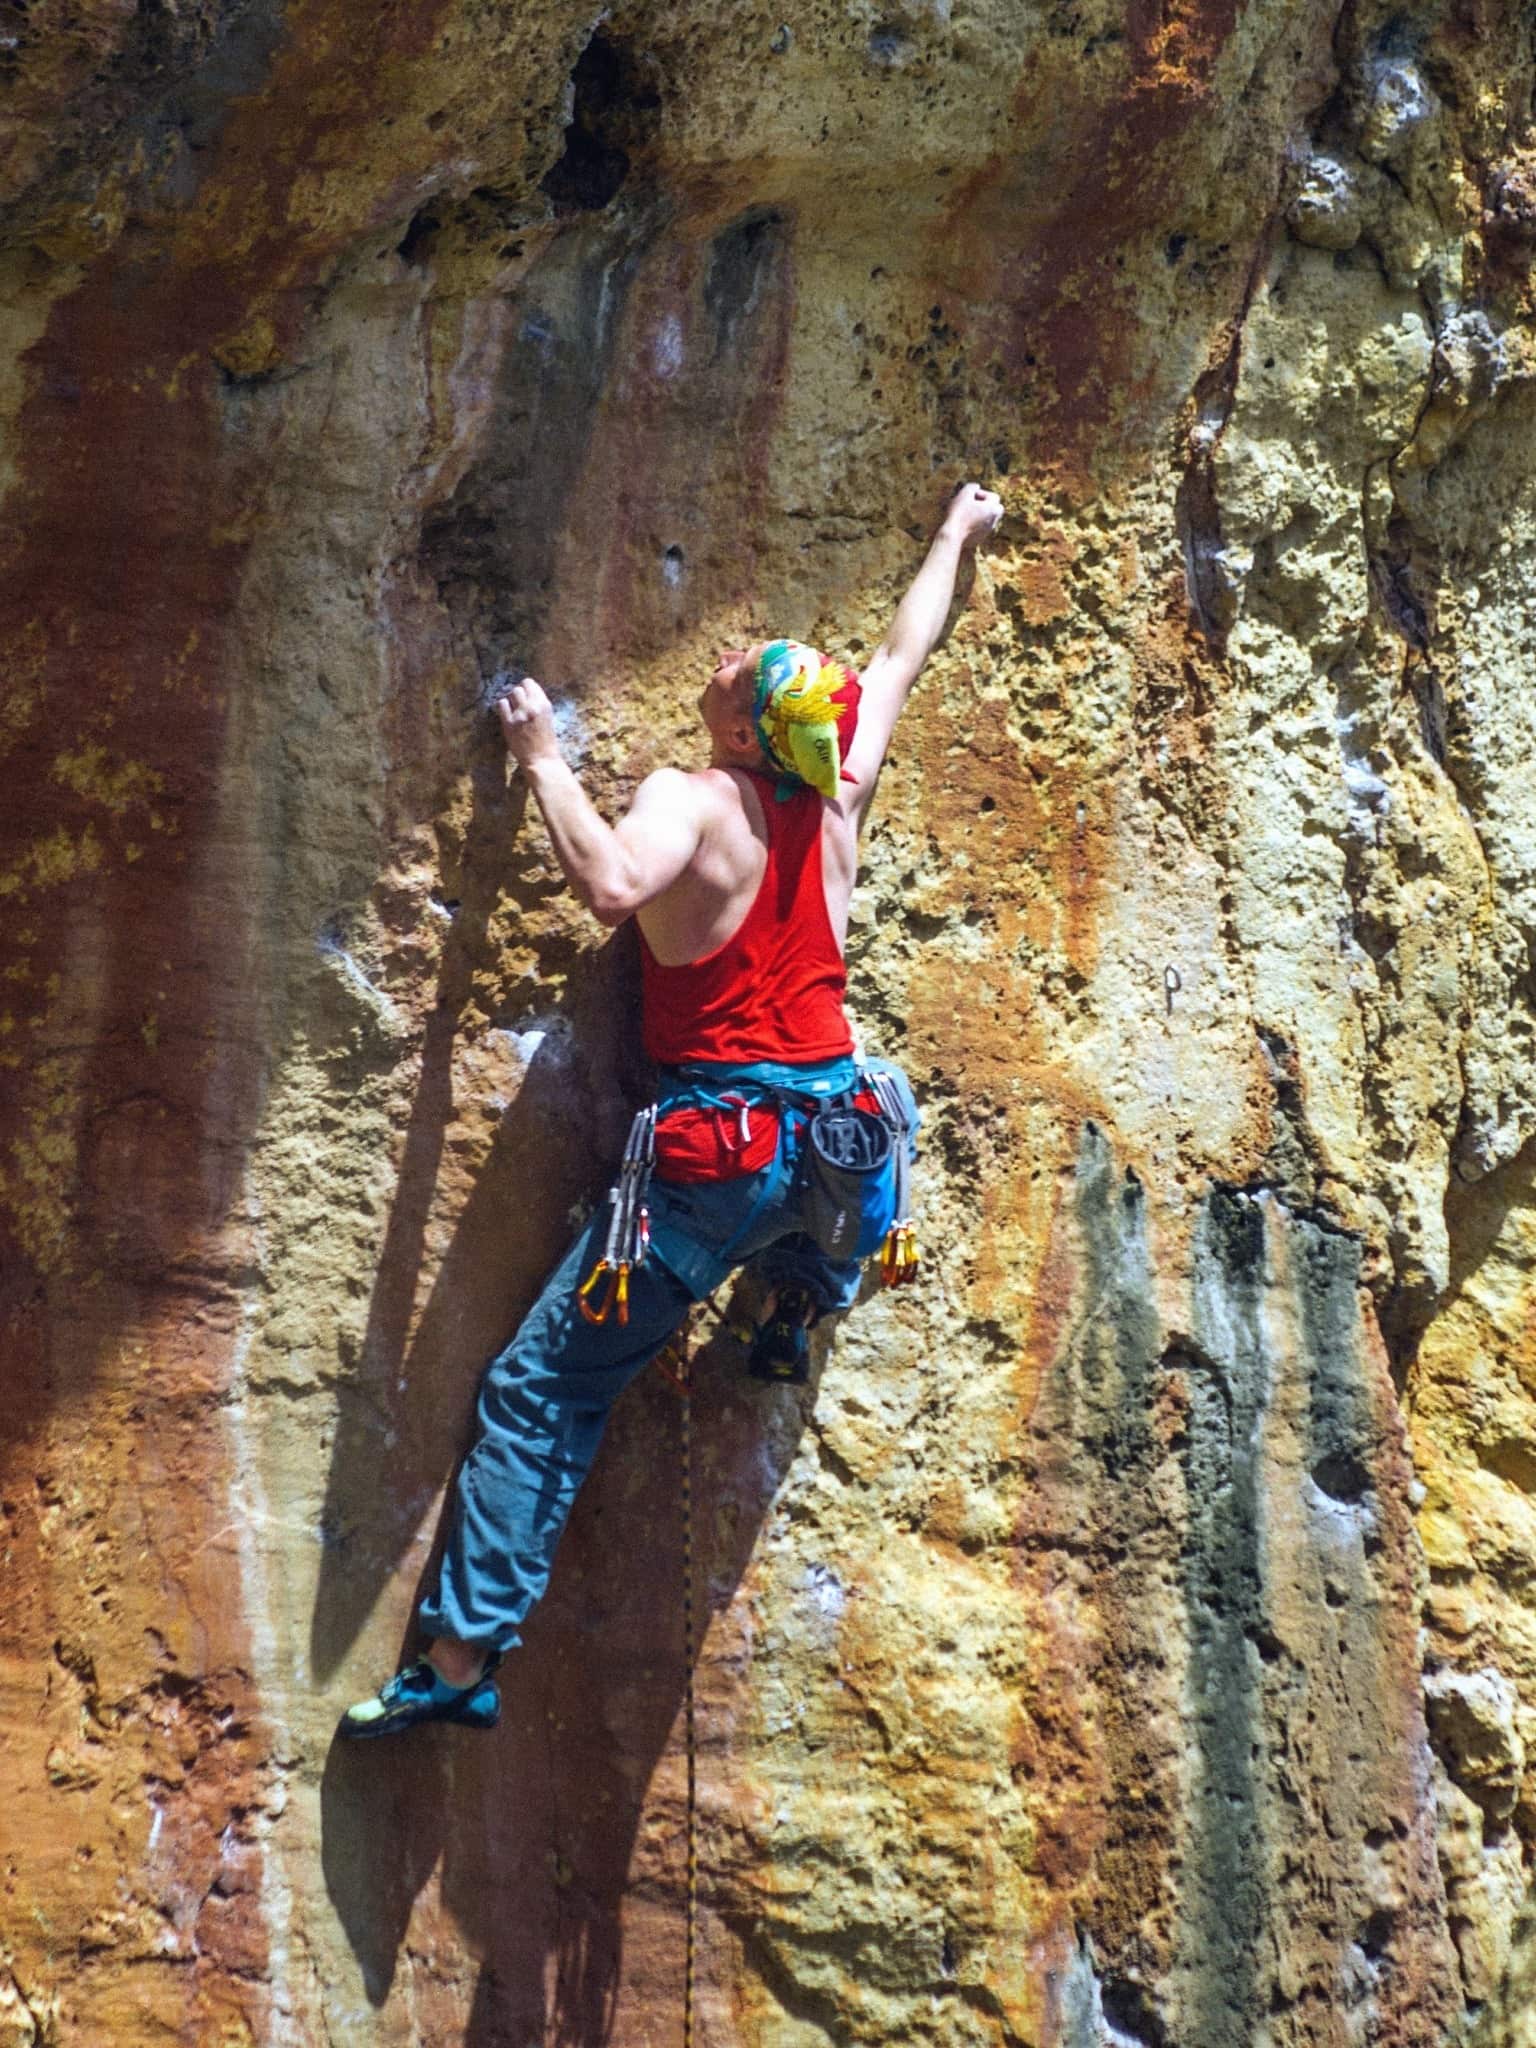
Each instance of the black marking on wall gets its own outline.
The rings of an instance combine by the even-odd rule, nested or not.
[[[717,361],[732,349],[742,328],[756,310],[765,289],[776,275],[778,259],[786,245],[792,227],[785,213],[771,207],[753,207],[726,225],[711,241],[703,283],[703,303],[714,330],[713,359]]]
[[[1159,1399],[1168,1379],[1160,1356],[1161,1326],[1153,1295],[1145,1190],[1134,1171],[1118,1172],[1112,1149],[1096,1124],[1084,1127],[1077,1165],[1075,1208],[1082,1265],[1080,1304],[1064,1357],[1052,1377],[1047,1434],[1052,1453],[1067,1463],[1064,1511],[1077,1504],[1081,1524],[1055,1531],[1056,1542],[1085,1552],[1114,1650],[1095,1679],[1104,1764],[1111,1777],[1104,1836],[1094,1856],[1099,1880],[1109,1894],[1141,1894],[1156,1918],[1169,1902],[1164,1888],[1174,1845],[1168,1800],[1166,1730],[1146,1712],[1145,1689],[1170,1650],[1158,1597],[1166,1549],[1158,1528],[1173,1471],[1171,1452],[1158,1431]],[[1156,1971],[1159,1963],[1122,1931],[1092,1968],[1089,1954],[1098,1929],[1081,1931],[1077,1995],[1063,1985],[1063,2044],[1093,2048],[1105,2038],[1095,1967],[1103,1966],[1107,1983],[1125,1986]],[[1139,2039],[1161,2048],[1155,1984],[1149,1984]]]
[[[1336,1503],[1356,1507],[1366,1502],[1374,1490],[1371,1470],[1375,1447],[1371,1393],[1365,1379],[1359,1340],[1360,1245],[1354,1237],[1297,1221],[1291,1232],[1291,1262],[1310,1368],[1308,1421],[1310,1474],[1315,1484]]]
[[[1077,1212],[1083,1235],[1087,1315],[1075,1339],[1075,1385],[1081,1406],[1075,1420],[1074,1440],[1106,1481],[1131,1484],[1155,1454],[1149,1426],[1151,1388],[1158,1361],[1158,1322],[1151,1300],[1145,1231],[1144,1191],[1135,1175],[1117,1176],[1109,1146],[1095,1125],[1086,1125],[1078,1165]],[[1135,1492],[1103,1499],[1103,1514],[1118,1520],[1123,1506],[1135,1509]],[[1112,1537],[1117,1550],[1129,1541],[1131,1530],[1123,1529]]]
[[[1435,629],[1438,566],[1431,552],[1417,543],[1407,520],[1394,512],[1381,543],[1368,554],[1369,577],[1387,623],[1415,653],[1426,653]]]
[[[1193,1335],[1210,1367],[1189,1373],[1189,1424],[1184,1450],[1189,1530],[1181,1567],[1190,1646],[1189,1716],[1198,1755],[1189,1822],[1182,1948],[1189,1977],[1190,2038],[1214,2044],[1243,2040],[1254,2015],[1267,1902],[1253,1754],[1260,1737],[1261,1704],[1255,1641],[1265,1634],[1259,1513],[1259,1426],[1267,1404],[1269,1374],[1261,1318],[1265,1265],[1265,1220],[1262,1205],[1249,1195],[1217,1189],[1208,1199],[1196,1232]]]
[[[1418,710],[1421,737],[1427,752],[1441,770],[1447,767],[1448,710],[1444,688],[1439,676],[1425,662],[1408,662],[1406,666],[1406,678]]]
[[[1211,453],[1202,449],[1192,458],[1176,494],[1175,515],[1184,560],[1187,594],[1196,624],[1214,652],[1223,653],[1236,613],[1235,595],[1224,567],[1224,540]]]
[[[516,302],[517,329],[505,355],[492,435],[451,498],[424,526],[420,559],[476,650],[482,678],[494,680],[520,663],[531,664],[553,597],[555,553],[564,505],[582,470],[634,279],[662,219],[653,210],[582,223],[558,237],[524,277]]]

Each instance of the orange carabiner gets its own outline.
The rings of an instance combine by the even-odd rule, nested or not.
[[[919,1262],[919,1256],[915,1233],[910,1224],[905,1222],[891,1226],[882,1248],[881,1263],[882,1284],[887,1288],[908,1284],[915,1278]]]
[[[624,1299],[620,1311],[620,1320],[627,1323],[627,1269],[613,1267],[606,1258],[599,1260],[578,1291],[578,1306],[583,1317],[589,1324],[600,1325],[607,1320],[622,1282]],[[607,1285],[596,1307],[591,1306],[588,1298],[603,1280],[604,1274],[608,1276]]]

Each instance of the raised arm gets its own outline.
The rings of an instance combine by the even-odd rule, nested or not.
[[[674,769],[662,769],[644,780],[620,825],[611,828],[600,816],[560,752],[549,699],[538,683],[527,677],[497,703],[498,714],[509,751],[521,766],[544,818],[560,865],[574,891],[603,924],[615,926],[663,892],[681,873],[697,851],[704,825],[703,800],[697,780]]]
[[[844,801],[857,818],[867,808],[897,720],[919,673],[940,637],[951,604],[963,552],[997,525],[1003,513],[1001,498],[977,485],[965,483],[954,494],[922,566],[898,608],[888,633],[860,677],[862,692],[857,733],[845,765],[855,784]]]

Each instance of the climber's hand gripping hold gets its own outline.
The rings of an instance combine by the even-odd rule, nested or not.
[[[860,677],[861,693],[857,733],[843,764],[852,785],[846,800],[856,826],[863,823],[893,731],[918,675],[942,635],[963,554],[996,529],[1004,510],[1000,496],[969,482],[953,493],[923,564],[899,606],[888,632]]]
[[[542,686],[531,677],[525,677],[497,701],[496,710],[508,750],[520,766],[527,767],[540,758],[561,758],[552,704]]]

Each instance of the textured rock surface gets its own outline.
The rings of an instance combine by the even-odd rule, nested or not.
[[[334,1715],[398,1653],[482,1361],[603,1179],[635,1090],[632,956],[567,897],[484,712],[497,677],[525,664],[561,694],[568,744],[603,803],[690,746],[693,682],[715,644],[770,626],[867,653],[948,482],[996,480],[1012,514],[903,727],[870,835],[850,954],[865,1033],[911,1069],[927,1108],[923,1288],[865,1302],[819,1348],[813,1396],[749,1387],[724,1342],[696,1356],[694,1534],[710,1623],[698,1662],[701,2042],[1182,2047],[1536,2043],[1536,977],[1533,49],[1529,14],[1491,4],[813,4],[802,12],[329,0],[46,0],[5,10],[0,297],[4,808],[0,815],[5,1607],[0,1627],[0,2042],[656,2044],[680,2038],[685,1858],[680,1402],[655,1372],[625,1399],[489,1741],[424,1739],[387,1756],[331,1750]]]

